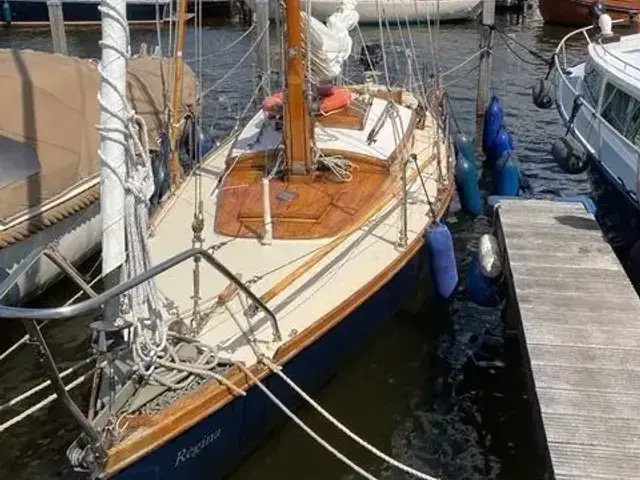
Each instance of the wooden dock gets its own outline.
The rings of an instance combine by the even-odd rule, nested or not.
[[[625,479],[640,479],[640,300],[613,251],[605,241],[593,216],[582,203],[508,199],[501,201],[497,210],[496,229],[505,260],[505,268],[510,285],[511,305],[520,318],[519,326],[526,366],[530,368],[528,378],[535,410],[534,415],[541,420],[545,432],[540,437],[556,480]]]

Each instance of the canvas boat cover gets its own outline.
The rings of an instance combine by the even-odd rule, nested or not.
[[[99,171],[99,135],[97,128],[99,121],[99,108],[97,98],[101,78],[95,61],[35,51],[0,49],[0,188],[0,226],[31,208],[44,204],[97,175]],[[157,137],[164,124],[171,72],[168,59],[146,56],[129,60],[127,84],[129,100],[136,112],[144,118],[148,127],[151,149],[158,147]],[[185,65],[183,92],[183,111],[195,109],[197,93],[196,75]]]

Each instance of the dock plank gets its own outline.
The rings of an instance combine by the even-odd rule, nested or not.
[[[640,299],[611,248],[605,241],[594,217],[579,203],[532,200],[506,200],[497,208],[499,241],[508,258],[507,271],[522,325],[523,343],[527,349],[534,398],[540,413],[554,476],[556,480],[621,479],[640,479]]]

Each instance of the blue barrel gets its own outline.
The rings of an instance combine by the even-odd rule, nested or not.
[[[522,173],[518,162],[514,155],[510,152],[506,152],[497,163],[493,175],[495,194],[502,196],[517,196],[521,190],[522,182]]]
[[[498,133],[498,132],[504,121],[504,112],[502,106],[498,97],[494,95],[491,98],[490,102],[485,111],[483,130],[482,148],[485,156]]]
[[[445,299],[449,299],[455,290],[458,283],[458,275],[454,249],[452,236],[450,231],[446,225],[442,223],[437,223],[429,227],[427,233],[427,243],[429,248],[432,279],[439,295]]]
[[[464,134],[457,134],[454,140],[454,144],[456,149],[457,157],[462,156],[469,161],[475,162],[475,158],[473,142]]]
[[[455,170],[455,176],[456,186],[461,206],[464,212],[472,216],[478,216],[482,211],[482,203],[481,194],[478,181],[478,170],[474,161],[466,158],[463,154],[459,154],[457,160]]]

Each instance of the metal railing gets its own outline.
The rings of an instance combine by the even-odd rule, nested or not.
[[[235,275],[216,259],[212,253],[202,248],[190,248],[156,265],[139,275],[101,293],[97,294],[74,267],[53,247],[42,247],[32,251],[0,285],[0,300],[4,297],[30,268],[43,257],[53,262],[65,275],[73,280],[90,298],[79,303],[50,308],[29,308],[0,305],[0,320],[12,320],[21,321],[31,341],[38,346],[40,360],[50,380],[13,400],[5,405],[12,405],[40,390],[49,384],[70,413],[89,441],[91,463],[95,465],[101,464],[107,457],[107,452],[99,432],[71,398],[68,392],[73,383],[67,386],[63,383],[62,378],[66,373],[60,374],[55,362],[41,331],[41,326],[38,321],[56,322],[70,319],[99,309],[112,299],[172,268],[190,259],[203,259],[241,291],[254,303],[249,308],[262,310],[270,320],[275,341],[283,340],[275,314]],[[32,414],[33,407],[28,412]],[[21,419],[27,415],[22,414]],[[9,424],[18,423],[10,421]]]
[[[212,253],[202,248],[191,248],[165,260],[152,267],[141,274],[84,301],[67,306],[41,309],[0,305],[0,320],[10,319],[15,320],[49,320],[56,321],[73,318],[93,311],[103,306],[110,300],[120,295],[170,269],[194,257],[202,258],[247,296],[258,307],[269,317],[275,340],[279,342],[282,338],[276,316],[243,282],[215,258]],[[59,260],[48,251],[44,249],[35,251],[24,260],[0,286],[0,298],[9,291],[22,275],[44,254],[49,258]],[[80,282],[86,284],[73,268],[70,276],[75,280],[79,277]],[[61,268],[69,276],[67,265]]]

